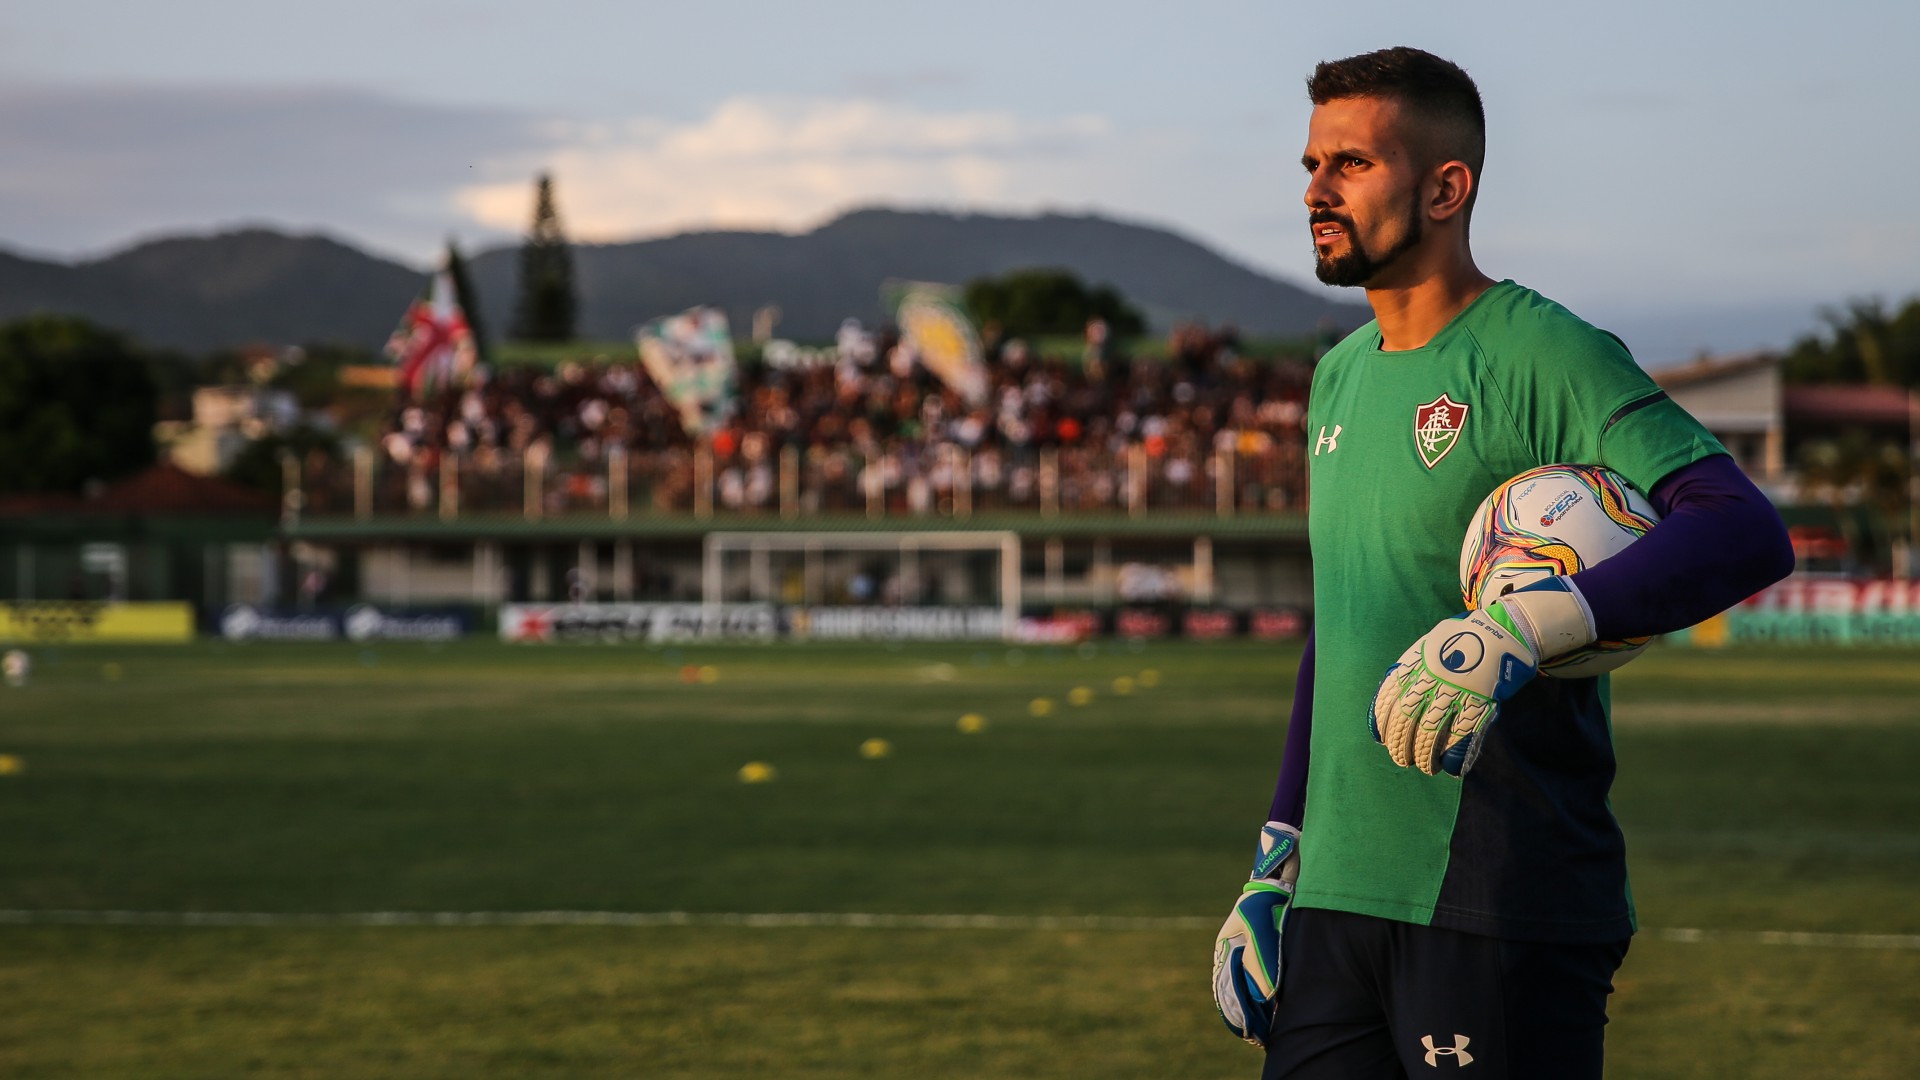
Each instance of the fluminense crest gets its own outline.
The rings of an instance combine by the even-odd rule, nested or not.
[[[1470,406],[1453,400],[1445,393],[1431,402],[1417,407],[1414,422],[1414,437],[1417,451],[1427,468],[1432,469],[1458,444]]]

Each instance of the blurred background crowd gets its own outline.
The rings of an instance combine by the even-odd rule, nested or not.
[[[1130,467],[1158,505],[1214,506],[1221,454],[1235,457],[1237,500],[1273,510],[1297,509],[1304,494],[1303,427],[1311,365],[1304,359],[1253,359],[1243,354],[1235,331],[1180,323],[1167,341],[1168,360],[1136,360],[1109,350],[1106,328],[1095,320],[1080,357],[1041,356],[1021,338],[1000,339],[987,327],[984,353],[988,392],[975,404],[920,364],[892,326],[871,334],[849,321],[834,347],[740,365],[734,409],[700,440],[687,433],[673,404],[637,361],[569,360],[550,368],[509,367],[395,407],[379,447],[385,475],[415,477],[414,501],[431,498],[445,457],[455,458],[463,482],[483,491],[490,481],[512,487],[530,454],[557,478],[546,495],[554,511],[605,502],[607,484],[619,480],[608,458],[621,455],[636,499],[661,510],[688,510],[694,502],[695,454],[703,440],[711,452],[712,499],[723,510],[767,509],[778,503],[782,454],[788,455],[806,511],[861,508],[876,494],[889,510],[925,513],[949,504],[960,486],[974,507],[1025,506],[1038,500],[1047,450],[1057,463],[1058,505],[1072,510],[1122,506]]]

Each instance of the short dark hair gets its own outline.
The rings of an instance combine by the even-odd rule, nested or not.
[[[1366,97],[1391,99],[1418,122],[1418,130],[1409,134],[1410,140],[1432,165],[1455,159],[1467,163],[1475,181],[1472,195],[1476,196],[1485,154],[1485,115],[1480,95],[1474,82],[1460,66],[1420,49],[1401,46],[1318,64],[1307,83],[1310,100],[1316,106],[1340,99]]]

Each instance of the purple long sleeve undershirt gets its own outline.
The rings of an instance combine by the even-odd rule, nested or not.
[[[1660,480],[1648,494],[1663,519],[1641,539],[1615,557],[1570,577],[1587,602],[1599,638],[1620,638],[1666,633],[1692,626],[1736,604],[1790,573],[1795,560],[1783,523],[1769,501],[1727,455],[1715,455],[1676,470]],[[1269,818],[1299,827],[1304,814],[1312,710],[1314,638],[1310,633],[1299,672],[1281,768]]]
[[[1663,519],[1642,538],[1616,556],[1570,577],[1587,602],[1599,638],[1612,639],[1668,633],[1696,624],[1731,607],[1790,573],[1795,562],[1790,542],[1778,512],[1728,456],[1718,454],[1673,471],[1655,485],[1649,497]]]
[[[1269,819],[1299,827],[1303,819],[1310,738],[1314,676],[1315,639],[1310,631],[1300,664],[1279,777]]]

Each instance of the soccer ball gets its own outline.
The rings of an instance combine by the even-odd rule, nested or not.
[[[1530,469],[1497,486],[1480,504],[1465,534],[1459,565],[1460,584],[1465,605],[1473,611],[1511,591],[1550,576],[1573,574],[1611,557],[1645,534],[1660,519],[1646,498],[1615,472],[1593,465],[1557,464]],[[1645,648],[1650,637],[1599,641],[1541,664],[1540,674],[1564,678],[1586,678],[1619,668]]]

